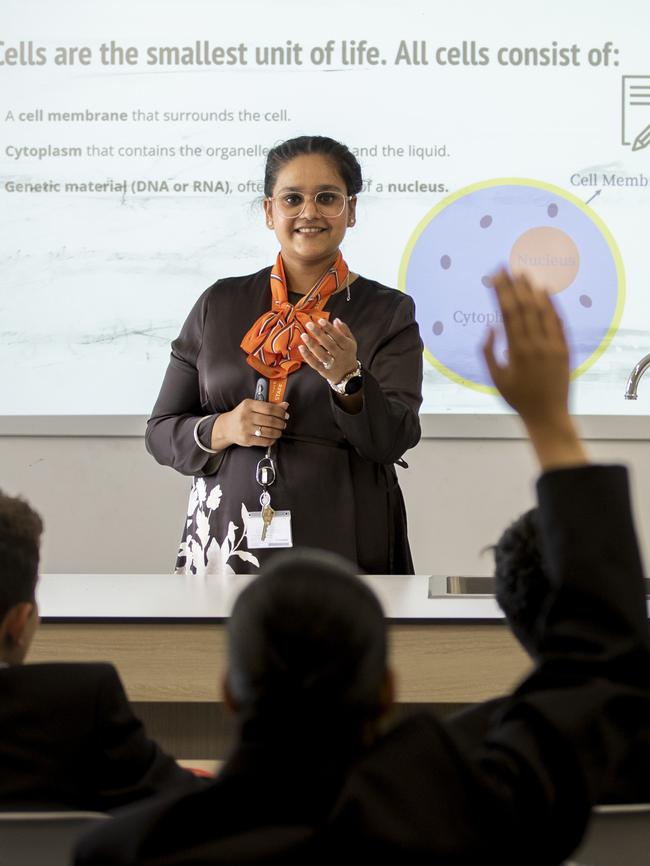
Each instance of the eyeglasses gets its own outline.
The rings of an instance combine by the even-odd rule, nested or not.
[[[334,218],[339,216],[343,213],[347,202],[353,198],[337,191],[323,190],[312,196],[307,196],[299,192],[288,192],[276,197],[269,197],[269,201],[275,202],[279,215],[285,218],[296,218],[302,215],[309,199],[313,199],[316,208],[319,214],[326,218]]]

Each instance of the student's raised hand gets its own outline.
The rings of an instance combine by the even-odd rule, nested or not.
[[[569,354],[563,326],[547,293],[533,288],[525,276],[511,278],[507,272],[501,271],[494,277],[493,284],[503,317],[508,349],[506,362],[502,364],[497,361],[494,351],[495,329],[491,328],[483,350],[492,380],[504,399],[520,414],[524,421],[561,417],[568,414]]]
[[[547,293],[533,288],[525,276],[512,277],[504,270],[495,275],[493,283],[503,318],[507,342],[507,357],[504,363],[499,362],[494,354],[495,332],[492,328],[482,349],[494,384],[504,399],[519,413],[527,428],[543,469],[586,462],[586,458],[570,417],[568,407],[569,379],[569,351],[562,323]]]

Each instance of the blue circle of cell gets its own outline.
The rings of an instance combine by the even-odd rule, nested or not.
[[[574,242],[579,252],[580,264],[576,277],[568,287],[553,296],[570,336],[572,372],[577,375],[598,357],[611,339],[620,319],[624,295],[622,268],[616,244],[606,228],[587,206],[563,190],[540,182],[513,180],[509,182],[488,182],[461,190],[439,204],[418,226],[402,260],[400,287],[415,299],[427,356],[436,367],[455,381],[479,390],[493,391],[481,350],[488,326],[500,324],[500,317],[492,289],[487,287],[487,277],[508,264],[513,243],[527,230],[547,226],[564,231]]]

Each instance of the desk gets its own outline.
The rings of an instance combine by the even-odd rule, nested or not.
[[[223,756],[206,731],[212,725],[221,725],[220,683],[225,670],[225,623],[238,593],[251,578],[237,575],[203,578],[168,575],[58,575],[43,575],[37,592],[42,621],[28,659],[32,662],[60,660],[76,661],[109,660],[118,668],[130,698],[151,729],[174,752],[188,758],[211,758]],[[419,576],[368,576],[364,578],[380,598],[388,621],[391,663],[396,673],[398,701],[402,704],[470,704],[510,690],[527,670],[527,658],[507,629],[493,598],[428,598],[429,577]],[[194,734],[183,738],[180,728],[194,724]]]

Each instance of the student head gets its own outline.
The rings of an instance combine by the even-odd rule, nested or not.
[[[40,538],[43,528],[40,516],[23,500],[5,495],[0,490],[0,661],[10,664],[19,664],[24,660],[38,623],[38,614],[35,596],[38,573]]]
[[[236,601],[228,626],[229,663],[225,686],[225,699],[238,715],[243,736],[282,738],[296,744],[301,741],[322,743],[319,733],[329,742],[346,743],[353,749],[372,739],[377,723],[393,702],[392,678],[387,669],[387,638],[383,611],[374,593],[355,575],[353,567],[340,557],[318,551],[304,550],[277,556],[256,580],[247,586]]]
[[[496,599],[502,609],[513,632],[524,648],[534,659],[539,655],[538,648],[545,610],[551,596],[551,585],[547,575],[539,535],[537,509],[531,509],[521,516],[505,530],[494,549],[495,567]]]

